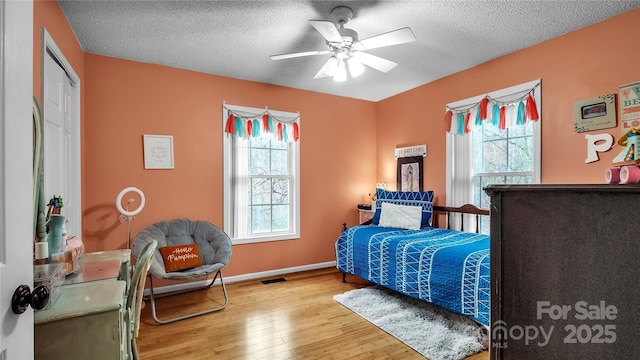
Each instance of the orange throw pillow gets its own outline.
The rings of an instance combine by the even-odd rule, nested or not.
[[[161,247],[160,250],[165,266],[167,272],[173,272],[193,268],[202,265],[198,247],[195,243],[188,245],[182,245]]]

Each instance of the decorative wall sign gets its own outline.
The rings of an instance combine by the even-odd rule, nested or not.
[[[143,135],[144,149],[144,163],[145,169],[174,169],[173,146],[173,136],[167,135]]]
[[[601,129],[616,127],[616,119],[615,94],[607,94],[593,98],[577,101],[574,104],[574,114],[575,132],[583,132]]]
[[[584,136],[587,141],[587,157],[584,163],[589,163],[594,162],[599,160],[598,152],[605,152],[611,149],[614,140],[612,135],[607,133],[601,134],[593,134],[595,135],[587,134]]]
[[[397,191],[423,191],[423,156],[415,156],[413,157],[408,157],[398,158],[397,163]]]
[[[620,104],[621,114],[620,118],[622,125],[622,132],[623,134],[629,131],[633,127],[640,128],[640,82],[636,82],[630,84],[620,85]]]
[[[426,157],[427,155],[427,149],[426,145],[419,145],[415,146],[398,148],[395,149],[395,157],[396,159],[404,157],[410,157],[421,156]]]

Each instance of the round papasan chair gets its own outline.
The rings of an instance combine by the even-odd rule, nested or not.
[[[214,224],[204,221],[183,218],[158,222],[144,228],[137,233],[132,244],[132,251],[135,258],[139,257],[146,244],[154,240],[159,243],[149,270],[150,288],[150,299],[153,317],[155,321],[161,324],[165,324],[221,310],[225,308],[228,303],[228,298],[221,271],[229,262],[232,252],[232,244],[228,235]],[[207,289],[213,285],[215,281],[219,277],[225,303],[210,309],[166,319],[159,319],[156,310],[156,296],[154,292],[153,277],[174,280],[183,280],[207,277],[215,273],[212,280],[203,286],[186,290],[189,291]],[[177,293],[186,292],[182,290]],[[170,294],[175,295],[176,291]]]

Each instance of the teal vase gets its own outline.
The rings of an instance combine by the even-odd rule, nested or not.
[[[51,214],[48,222],[49,228],[49,232],[47,236],[47,240],[49,244],[49,253],[50,255],[64,251],[66,246],[62,243],[63,237],[63,228],[65,221],[65,216],[58,214]]]

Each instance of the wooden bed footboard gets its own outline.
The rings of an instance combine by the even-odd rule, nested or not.
[[[459,207],[438,206],[436,205],[433,206],[432,221],[432,227],[439,227],[439,214],[445,214],[445,222],[444,226],[446,229],[450,229],[450,227],[452,216],[459,216],[460,220],[461,229],[464,229],[464,215],[469,214],[474,215],[476,224],[475,233],[479,233],[480,216],[489,216],[491,212],[487,209],[481,209],[472,204],[466,204]]]

